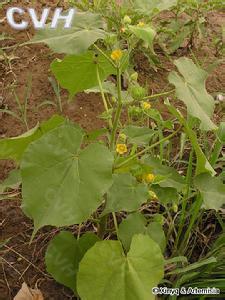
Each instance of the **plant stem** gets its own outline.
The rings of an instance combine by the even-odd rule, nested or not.
[[[148,96],[144,97],[143,100],[146,100],[154,98],[158,98],[159,97],[168,95],[174,92],[175,90],[174,88],[173,90],[161,93]]]
[[[160,148],[160,162],[162,163],[163,162],[164,150],[164,144],[162,143],[161,142],[159,146]],[[159,125],[158,124],[159,128],[159,139],[162,140],[163,138],[163,132]]]
[[[122,110],[122,103],[121,86],[121,72],[119,66],[117,68],[117,87],[118,99],[118,103],[117,107],[114,121],[113,126],[111,137],[110,149],[113,150],[116,138],[116,134],[120,118],[120,117]]]
[[[113,219],[116,232],[117,236],[118,241],[119,239],[119,233],[118,228],[118,224],[115,212],[112,212]]]
[[[97,65],[97,77],[100,90],[102,99],[103,101],[104,107],[107,113],[109,112],[109,110],[106,98],[105,97],[105,96],[102,84],[99,73],[99,69]],[[112,121],[110,118],[109,123],[109,127],[112,128]]]
[[[98,225],[98,235],[100,239],[103,239],[104,238],[105,230],[106,232],[107,223],[108,215],[104,215],[104,216],[100,218],[100,221]]]
[[[94,43],[94,47],[105,57],[114,68],[117,68],[117,65],[107,56],[108,55],[103,52],[105,51],[103,51],[95,44]]]
[[[168,136],[151,145],[147,147],[141,151],[131,156],[126,160],[124,161],[120,164],[115,167],[115,169],[117,169],[125,165],[130,161],[139,156],[154,148],[162,143],[166,142],[166,141],[171,139],[172,138],[181,130],[182,126],[181,125],[178,129]]]

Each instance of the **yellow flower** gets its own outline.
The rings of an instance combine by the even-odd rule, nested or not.
[[[123,33],[127,30],[125,29],[127,28],[123,27],[120,29],[121,33]]]
[[[128,150],[127,151],[127,147],[126,144],[117,144],[116,148],[116,152],[120,154],[121,155],[125,154]]]
[[[144,175],[144,180],[148,183],[152,183],[155,179],[155,175],[150,173]]]
[[[136,25],[139,27],[144,27],[145,25],[145,23],[141,21]]]
[[[119,61],[121,58],[123,54],[123,52],[119,49],[114,50],[111,54],[111,58],[115,61]]]
[[[142,102],[142,105],[143,109],[147,110],[151,108],[151,104],[147,102]]]
[[[158,198],[155,192],[150,190],[149,191],[149,195],[151,200],[158,200]]]

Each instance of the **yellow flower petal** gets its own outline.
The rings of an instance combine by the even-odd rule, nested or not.
[[[142,105],[143,109],[147,110],[151,108],[151,104],[147,102],[142,102]]]
[[[119,61],[122,57],[123,53],[120,49],[118,49],[114,50],[111,54],[111,58],[115,61]]]
[[[144,27],[145,25],[145,23],[141,21],[136,25],[139,27]]]
[[[155,179],[155,175],[150,173],[144,175],[144,180],[148,183],[152,183]]]
[[[128,150],[126,144],[117,144],[116,148],[116,152],[120,154],[121,155],[125,154]]]

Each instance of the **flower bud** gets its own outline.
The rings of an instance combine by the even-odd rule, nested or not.
[[[134,81],[137,81],[138,79],[138,74],[139,73],[135,72],[131,74],[130,79]]]
[[[146,89],[138,85],[134,85],[136,86],[132,86],[130,90],[131,94],[131,95],[135,100],[139,100],[143,99],[146,95]]]
[[[131,24],[132,20],[131,19],[128,15],[125,15],[123,19],[124,24]]]

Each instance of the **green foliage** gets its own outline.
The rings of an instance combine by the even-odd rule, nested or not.
[[[203,196],[204,206],[207,209],[212,209],[219,210],[225,203],[225,186],[219,178],[210,176],[209,174],[201,174],[195,178],[195,184],[196,186]]]
[[[98,84],[97,72],[98,70],[100,80],[102,81],[112,74],[115,74],[116,70],[104,56],[96,53],[92,51],[90,51],[80,55],[67,56],[62,60],[55,60],[51,65],[51,69],[53,73],[63,88],[66,88],[72,96],[77,93],[94,87]]]
[[[113,300],[118,298],[122,300],[152,300],[156,297],[151,294],[151,289],[158,284],[163,277],[164,260],[159,247],[154,241],[147,236],[141,235],[135,235],[132,240],[130,250],[126,256],[119,241],[102,241],[95,244],[85,255],[80,264],[78,275],[78,280],[77,284],[78,288],[78,292],[82,299],[92,300],[91,299],[101,300],[105,299],[109,300]]]
[[[152,171],[155,175],[160,175],[164,177],[164,178],[159,184],[160,186],[165,188],[165,187],[177,189],[175,190],[180,191],[185,187],[185,180],[174,168],[166,166],[167,165],[162,165],[159,159],[151,157],[149,157],[144,160],[145,165],[149,165],[147,166],[151,167]]]
[[[154,50],[153,45],[154,39],[156,35],[156,32],[152,27],[148,26],[143,26],[143,27],[131,25],[132,26],[129,26],[130,31],[134,33],[135,36],[139,39],[143,40],[153,53],[154,53]]]
[[[0,193],[4,191],[5,189],[10,188],[18,187],[18,186],[21,182],[21,174],[19,169],[14,169],[16,170],[12,170],[9,175],[8,178],[3,181],[0,185]]]
[[[151,129],[146,127],[140,127],[132,125],[129,125],[124,128],[122,132],[123,133],[128,137],[128,142],[139,145],[143,145],[148,144],[155,133],[154,130]]]
[[[140,13],[145,15],[157,13],[163,10],[166,10],[177,4],[177,0],[155,0],[151,1],[145,0],[133,0],[134,3],[136,11]]]
[[[54,278],[56,280],[62,284],[70,288],[77,294],[76,289],[76,279],[78,271],[79,264],[87,250],[93,246],[98,241],[98,237],[92,233],[88,233],[84,234],[81,238],[77,240],[73,235],[73,234],[67,231],[62,231],[52,239],[50,243],[46,252],[45,259],[47,270]]]
[[[181,113],[177,110],[167,101],[166,104],[170,112],[179,120],[180,124],[184,125],[185,132],[189,138],[192,146],[195,152],[197,159],[196,171],[196,175],[207,172],[212,173],[210,174],[215,175],[215,172],[213,168],[210,164],[207,158],[203,152],[198,142],[198,138],[194,130],[190,127],[188,123],[184,118]]]
[[[58,53],[73,54],[79,54],[83,53],[95,42],[99,39],[105,39],[105,31],[103,30],[104,24],[100,16],[96,14],[86,12],[84,13],[76,13],[73,23],[71,28],[64,29],[64,22],[60,22],[56,29],[51,29],[49,24],[49,29],[38,30],[33,39],[29,43],[35,44],[36,43],[44,43],[48,45],[53,51]]]
[[[129,251],[133,236],[136,234],[145,234],[147,235],[155,242],[160,246],[162,252],[164,252],[166,244],[166,241],[164,232],[162,226],[159,222],[150,222],[148,225],[147,219],[141,213],[137,212],[136,213],[130,214],[126,219],[122,221],[119,227],[118,236],[127,252]]]
[[[218,138],[222,144],[225,144],[225,122],[221,122],[219,126],[217,134]]]
[[[155,193],[160,202],[161,203],[165,205],[169,204],[170,203],[174,204],[178,203],[179,195],[176,188],[170,187],[162,187],[158,185],[154,185],[152,188],[152,189]],[[162,182],[161,185],[163,185],[166,183]]]
[[[147,201],[148,197],[148,190],[147,186],[143,183],[138,183],[134,177],[130,174],[114,174],[113,177],[113,184],[108,192],[108,198],[106,203],[106,207],[104,213],[123,211],[134,211],[138,209],[143,203]]]
[[[0,140],[0,159],[12,159],[18,161],[20,161],[24,152],[30,143],[38,139],[43,135],[49,131],[63,123],[66,120],[62,117],[56,115],[47,121],[42,123],[41,125],[37,124],[34,128],[19,136],[18,137],[8,138]]]
[[[25,213],[34,219],[35,231],[45,225],[63,226],[81,223],[87,219],[97,208],[102,202],[101,196],[106,192],[112,183],[112,155],[106,147],[98,143],[94,143],[83,149],[80,148],[85,133],[79,128],[69,124],[61,126],[51,131],[38,140],[32,143],[27,149],[23,157],[21,165],[21,170],[23,186],[23,202],[22,206]]]
[[[207,77],[207,73],[203,70],[198,67],[189,59],[184,57],[180,58],[174,62],[178,69],[182,77],[176,72],[172,71],[169,76],[169,82],[175,85],[177,97],[181,100],[186,104],[188,113],[194,117],[198,118],[201,122],[201,129],[206,130],[212,130],[217,128],[210,119],[213,113],[215,104],[213,97],[208,94],[205,87],[205,81]]]

